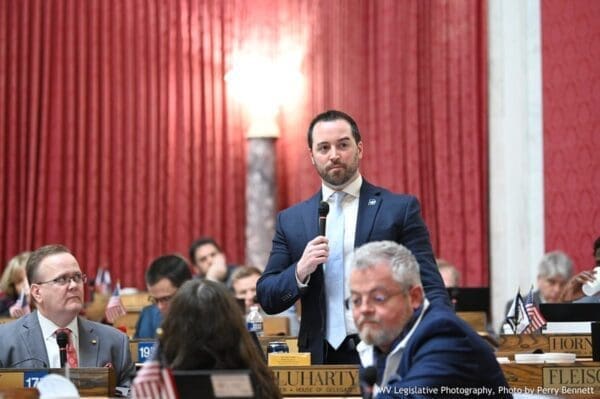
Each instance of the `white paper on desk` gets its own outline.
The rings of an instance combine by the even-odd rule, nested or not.
[[[53,399],[57,398],[66,399],[79,399],[80,396],[76,387],[68,378],[58,374],[48,374],[41,378],[37,384],[36,387],[40,394],[40,399]]]
[[[250,397],[254,397],[254,394],[249,374],[214,374],[210,376],[214,394],[216,398],[227,397],[243,397],[241,398]]]
[[[587,321],[588,322],[547,322],[546,326],[542,330],[542,334],[591,334],[591,322]]]

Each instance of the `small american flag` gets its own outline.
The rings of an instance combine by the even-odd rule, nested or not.
[[[525,332],[527,334],[534,332],[544,326],[547,322],[533,301],[533,288],[532,286],[525,300],[525,307],[530,320],[530,323]]]
[[[165,368],[161,368],[160,362],[155,360],[147,360],[142,366],[138,372],[132,384],[132,398],[137,399],[178,399],[178,394],[174,385],[172,375],[169,369]]]
[[[117,318],[126,314],[126,310],[122,302],[120,295],[120,284],[118,281],[115,289],[109,300],[106,308],[105,313],[106,318],[109,323],[113,323]]]

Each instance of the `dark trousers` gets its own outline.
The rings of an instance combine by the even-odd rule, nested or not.
[[[326,339],[324,342],[324,364],[358,364],[360,363],[358,354],[356,350],[356,345],[361,341],[357,334],[347,336],[340,346],[337,350],[332,347]]]

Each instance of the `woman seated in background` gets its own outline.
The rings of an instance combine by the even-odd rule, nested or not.
[[[0,317],[7,317],[18,318],[27,313],[27,312],[17,301],[22,293],[28,296],[29,286],[27,279],[25,267],[30,254],[28,251],[19,254],[10,259],[0,279]]]
[[[193,279],[183,284],[171,301],[169,312],[162,324],[162,333],[159,339],[160,359],[164,366],[176,370],[225,369],[249,369],[252,375],[256,398],[280,398],[281,394],[274,380],[274,376],[267,366],[263,355],[246,328],[243,314],[230,291],[222,284],[208,280]]]

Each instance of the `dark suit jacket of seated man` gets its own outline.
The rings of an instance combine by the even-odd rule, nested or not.
[[[351,266],[350,281],[351,296],[349,302],[362,340],[358,345],[362,368],[373,366],[377,371],[375,392],[377,399],[405,397],[511,397],[508,385],[491,347],[447,306],[429,302],[425,297],[420,282],[416,259],[407,248],[390,241],[369,243],[356,250]]]
[[[264,272],[257,284],[257,299],[266,313],[273,314],[283,312],[301,298],[301,321],[298,339],[299,351],[311,353],[312,364],[330,363],[326,351],[326,287],[323,269],[317,265],[326,263],[329,252],[326,238],[319,235],[318,209],[321,200],[327,200],[322,193],[324,189],[342,191],[359,181],[358,206],[354,236],[354,247],[376,240],[392,240],[403,244],[412,250],[420,264],[423,285],[431,301],[450,306],[448,295],[436,265],[427,228],[421,216],[419,203],[414,196],[395,194],[383,188],[375,186],[362,179],[359,170],[359,161],[362,157],[362,141],[355,121],[348,115],[339,111],[328,111],[314,118],[308,130],[308,144],[311,160],[321,177],[323,187],[309,199],[278,213],[271,253]],[[311,273],[303,286],[298,284],[299,265],[308,263]],[[358,363],[357,351],[353,347],[354,361]],[[346,319],[352,320],[348,312]]]
[[[113,327],[90,321],[78,316],[83,304],[83,288],[86,278],[82,273],[75,258],[66,247],[59,245],[49,245],[40,248],[33,252],[27,263],[27,273],[31,286],[31,299],[37,305],[37,310],[12,322],[0,325],[0,368],[60,368],[60,362],[55,330],[59,328],[70,328],[70,337],[78,337],[75,347],[77,355],[78,367],[112,367],[115,371],[117,386],[128,386],[134,369],[127,336]]]

